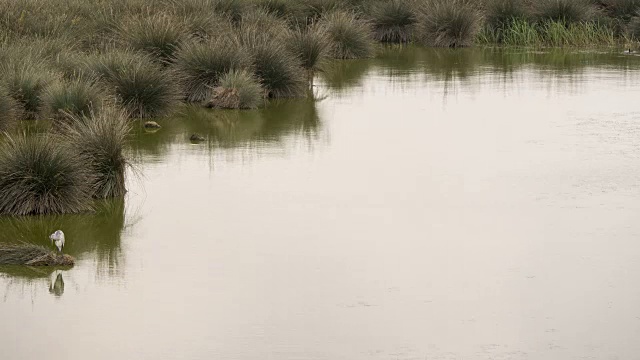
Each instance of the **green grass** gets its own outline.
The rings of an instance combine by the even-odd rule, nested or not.
[[[164,62],[171,62],[175,53],[187,38],[187,30],[184,24],[165,14],[155,14],[150,16],[127,18],[119,27],[119,35],[125,43],[133,49],[143,51],[159,61]]]
[[[179,100],[179,91],[174,77],[171,72],[166,71],[159,65],[143,54],[133,52],[112,50],[104,54],[95,56],[87,62],[88,71],[98,78],[105,87],[114,94],[118,103],[132,116],[137,118],[156,117],[165,115],[172,111]]]
[[[69,114],[77,115],[88,114],[97,106],[101,104],[103,97],[101,89],[91,82],[80,80],[73,80],[69,81],[58,81],[48,86],[44,93],[43,100],[46,114],[53,118],[64,118]]]
[[[60,139],[51,135],[39,135],[30,137],[20,136],[6,139],[0,148],[0,214],[9,215],[53,214],[58,213],[77,213],[92,210],[91,192],[91,177],[86,166],[86,162],[75,152],[60,143]]]
[[[20,111],[23,117],[27,119],[35,119],[39,117],[42,109],[42,99],[46,86],[53,81],[54,77],[51,73],[44,69],[44,65],[34,63],[27,61],[23,64],[8,64],[0,65],[0,73],[3,82],[10,95],[17,103],[20,107]]]
[[[0,132],[9,131],[14,127],[16,123],[19,116],[18,108],[16,103],[13,98],[9,96],[8,92],[4,88],[0,88]]]
[[[499,43],[504,42],[505,31],[513,26],[515,22],[522,21],[526,21],[527,17],[527,12],[522,0],[488,0],[485,9],[485,24],[484,31],[491,33],[492,42]]]
[[[636,41],[640,41],[640,15],[637,16],[633,18],[632,18],[628,26],[627,30],[628,36],[632,39]]]
[[[184,96],[188,102],[199,102],[205,100],[210,88],[217,86],[222,75],[232,70],[244,69],[249,68],[251,61],[248,54],[244,48],[236,45],[229,40],[221,39],[214,39],[204,43],[192,43],[186,46],[177,53],[174,69],[182,87]]]
[[[251,73],[245,70],[233,70],[221,76],[219,87],[213,89],[212,99],[209,106],[214,107],[232,109],[254,109],[258,107],[263,100],[263,96],[264,92],[258,82]]]
[[[305,73],[297,58],[287,50],[286,46],[282,41],[274,40],[253,44],[249,51],[250,51],[254,73],[259,82],[265,90],[268,97],[273,98],[283,98],[300,97],[304,96],[307,86],[307,82]]]
[[[479,30],[480,19],[480,15],[478,11],[470,1],[466,0],[428,0],[422,6],[417,28],[418,37],[423,44],[435,47],[447,47],[452,48],[472,46]]]
[[[611,17],[618,19],[621,19],[626,22],[630,21],[634,17],[635,17],[640,9],[640,0],[601,0],[602,5],[604,5],[604,9],[605,13]]]
[[[381,42],[400,43],[406,43],[411,41],[413,36],[414,27],[417,22],[416,13],[412,1],[398,0],[378,0],[373,2],[369,11],[368,11],[371,18],[374,39]]]
[[[336,59],[354,59],[371,57],[373,54],[373,49],[371,25],[367,22],[357,17],[356,13],[345,11],[333,11],[328,13],[320,20],[319,24],[324,27],[328,35],[330,42],[330,56]]]
[[[552,22],[568,24],[591,20],[594,14],[594,7],[586,0],[538,0],[534,6],[534,14],[539,21],[543,22],[552,21]]]
[[[74,150],[87,160],[92,179],[92,196],[96,198],[105,198],[122,197],[126,194],[125,172],[129,162],[124,155],[124,149],[130,128],[127,113],[113,108],[109,108],[97,113],[93,112],[88,114],[70,116],[68,121],[63,125],[62,136],[72,146]]]
[[[292,53],[296,55],[304,69],[311,71],[319,69],[328,55],[329,45],[329,39],[325,28],[317,26],[309,26],[311,27],[298,28],[292,31],[286,41],[287,46]]]

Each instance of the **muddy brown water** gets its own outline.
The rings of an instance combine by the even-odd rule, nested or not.
[[[435,50],[409,47],[384,49],[376,59],[336,63],[314,80],[315,100],[279,101],[257,111],[216,111],[184,108],[172,119],[159,119],[163,128],[152,134],[137,129],[130,149],[137,168],[125,200],[101,203],[97,214],[0,220],[0,241],[21,240],[45,245],[48,234],[60,227],[67,235],[67,252],[78,260],[72,269],[0,268],[0,358],[10,360],[51,359],[195,359],[276,360],[572,359],[639,359],[640,349],[640,103],[640,58],[609,51]],[[204,136],[206,141],[190,143],[193,132]]]

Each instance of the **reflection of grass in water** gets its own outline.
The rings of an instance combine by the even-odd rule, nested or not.
[[[125,215],[124,200],[108,200],[99,202],[97,212],[93,214],[61,215],[22,217],[0,217],[0,224],[0,242],[7,243],[23,242],[51,247],[48,236],[57,229],[62,229],[66,235],[65,252],[75,257],[79,257],[87,253],[95,252],[97,259],[97,263],[100,269],[116,270],[119,266],[122,259],[121,248],[121,235],[125,225]]]
[[[260,144],[280,142],[284,136],[292,134],[299,134],[306,137],[315,135],[320,125],[320,121],[316,105],[317,100],[311,99],[281,99],[272,101],[264,108],[253,110],[215,110],[207,109],[196,106],[186,106],[173,118],[163,122],[163,128],[156,133],[152,134],[145,133],[141,130],[137,130],[135,136],[139,139],[134,142],[135,151],[139,154],[150,152],[154,154],[161,154],[173,143],[187,143],[190,135],[196,133],[203,136],[207,139],[208,151],[217,148],[234,148],[238,147],[247,148],[255,147]]]
[[[323,68],[320,77],[327,86],[334,92],[340,93],[362,85],[362,82],[372,63],[370,60],[362,59],[364,60],[332,61],[326,64]]]

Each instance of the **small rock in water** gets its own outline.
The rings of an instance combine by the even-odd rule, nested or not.
[[[143,126],[144,126],[145,129],[158,129],[162,127],[157,123],[158,122],[153,121],[146,121]]]
[[[190,140],[193,142],[198,142],[203,141],[206,139],[202,136],[194,133],[194,134],[191,135]]]

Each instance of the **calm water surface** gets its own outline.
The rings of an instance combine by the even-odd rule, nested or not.
[[[257,112],[212,111],[184,108],[172,119],[160,119],[163,128],[154,134],[137,130],[131,151],[136,164],[125,201],[102,203],[97,214],[23,219],[0,219],[0,241],[19,240],[46,244],[48,234],[59,227],[67,233],[68,252],[79,259],[69,271],[0,267],[0,359],[53,359],[415,360],[434,359],[640,359],[640,89],[640,58],[613,53],[403,49],[388,48],[373,60],[336,63],[314,81],[315,100],[279,101]],[[193,145],[188,139],[195,132],[205,135],[207,141]]]

